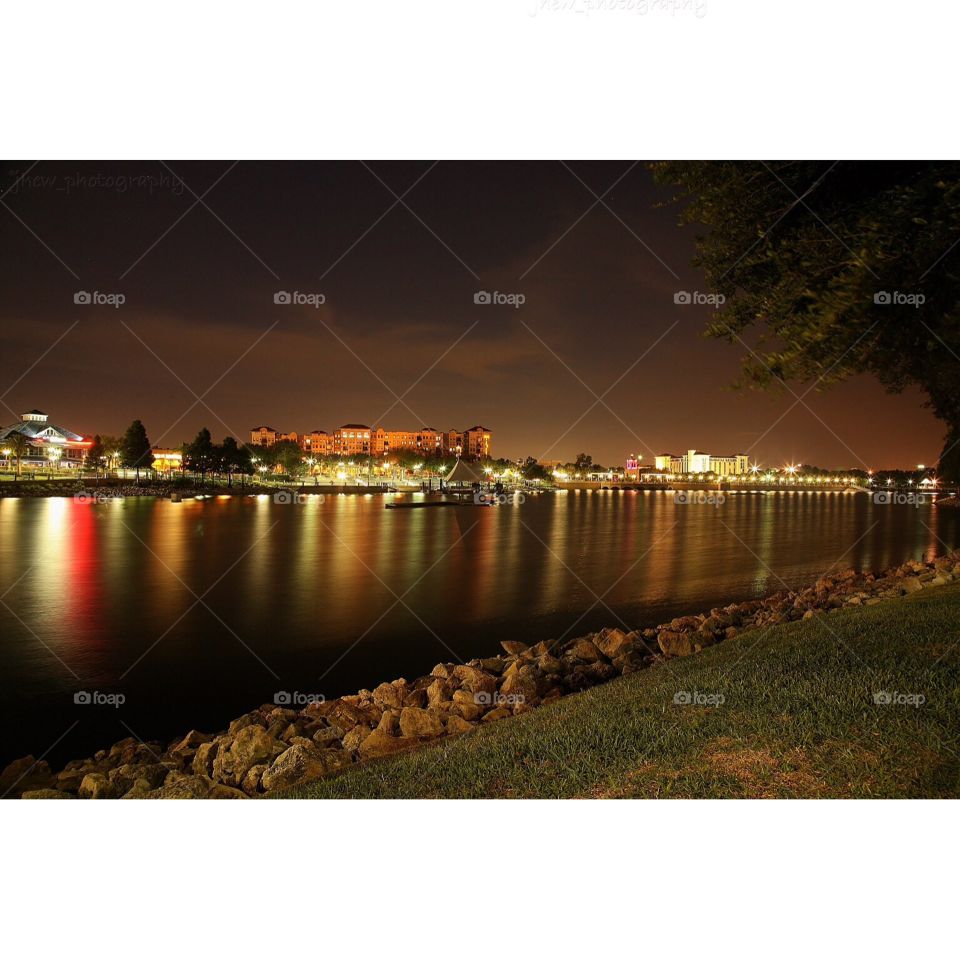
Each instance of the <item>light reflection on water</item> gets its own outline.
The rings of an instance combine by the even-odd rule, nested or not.
[[[130,734],[121,720],[143,737],[168,736],[192,726],[214,728],[283,689],[337,695],[390,678],[427,672],[436,661],[494,653],[502,639],[535,640],[585,632],[621,619],[630,625],[652,625],[672,616],[811,582],[832,566],[877,569],[944,551],[960,543],[960,511],[874,503],[865,495],[798,493],[728,496],[722,505],[676,504],[668,493],[570,492],[534,497],[515,507],[384,510],[384,498],[335,495],[297,505],[276,505],[270,497],[196,500],[175,504],[147,499],[81,505],[69,499],[0,500],[0,595],[0,660],[4,697],[0,761],[31,751],[39,755],[77,718],[82,721],[53,754],[68,757]],[[83,688],[125,692],[123,709],[74,707],[72,693]]]

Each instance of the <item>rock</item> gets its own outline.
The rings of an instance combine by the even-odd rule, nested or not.
[[[212,766],[218,752],[220,744],[216,741],[204,742],[197,748],[192,760],[191,767],[193,773],[197,775],[210,776],[212,772]]]
[[[200,745],[213,740],[213,735],[202,733],[196,730],[192,730],[170,748],[169,753],[187,755],[192,754]]]
[[[432,670],[430,675],[436,678],[445,679],[450,679],[452,672],[455,668],[456,664],[437,664]]]
[[[156,789],[163,785],[166,777],[170,771],[169,767],[159,763],[152,764],[125,764],[109,771],[108,776],[109,781],[115,785],[120,795],[125,795],[134,785],[138,780],[143,779],[149,784],[149,789]]]
[[[239,787],[247,794],[252,796],[257,794],[261,785],[261,779],[263,775],[269,768],[267,764],[257,764],[250,768],[245,775]]]
[[[455,735],[469,732],[474,729],[474,725],[467,720],[457,715],[451,715],[446,722],[446,733],[449,735]]]
[[[42,799],[76,799],[71,794],[60,790],[47,788],[42,789],[26,791],[21,794],[21,799],[41,800]]]
[[[313,733],[312,739],[314,743],[321,747],[328,747],[339,746],[345,733],[339,726],[331,726],[329,727],[321,727]]]
[[[316,780],[328,773],[350,763],[350,759],[340,751],[325,751],[314,748],[310,749],[296,744],[281,754],[263,774],[261,784],[264,790],[268,792],[293,786],[297,784]]]
[[[500,706],[490,711],[483,716],[482,722],[494,721],[506,718],[512,716],[512,710],[507,706]]]
[[[923,585],[919,578],[915,576],[909,576],[904,578],[900,581],[900,585],[906,593],[912,593],[923,589]]]
[[[694,643],[694,635],[690,633],[684,633],[667,630],[661,630],[657,637],[658,644],[662,652],[667,656],[687,656],[697,651]]]
[[[0,798],[20,796],[23,792],[52,788],[56,782],[48,763],[44,760],[36,760],[31,754],[13,761],[5,767],[0,775]]]
[[[147,795],[148,799],[206,799],[214,785],[208,778],[199,776],[185,776]]]
[[[443,735],[443,725],[440,718],[434,712],[414,707],[407,707],[402,710],[399,719],[399,725],[401,733],[404,737],[421,738],[431,738]]]
[[[506,698],[511,704],[524,702],[532,705],[538,700],[539,690],[535,668],[526,665],[521,670],[507,678],[502,682],[500,689],[501,697]]]
[[[420,743],[416,739],[401,737],[394,737],[378,728],[371,733],[361,744],[359,748],[361,759],[370,759],[389,755],[406,749]]]
[[[495,692],[497,684],[495,677],[476,668],[465,665],[458,665],[454,671],[454,678],[460,681],[462,687],[473,693],[486,693],[491,694]]]
[[[86,775],[80,785],[78,792],[79,797],[85,799],[115,799],[121,797],[121,790],[102,773],[91,773]]]
[[[393,708],[398,710],[403,707],[403,698],[406,685],[404,681],[403,688],[390,683],[382,683],[375,688],[372,695],[375,702],[385,708]]]
[[[550,675],[559,675],[563,673],[565,668],[561,660],[549,653],[545,653],[537,658],[535,662],[537,667],[542,673]]]
[[[518,656],[528,649],[528,645],[518,641],[501,641],[501,646],[505,651],[507,653],[514,656]]]
[[[486,672],[497,675],[501,674],[507,665],[507,661],[501,657],[482,658],[478,662],[479,667]]]
[[[601,659],[602,655],[598,647],[590,640],[586,638],[578,638],[567,651],[567,656],[571,659],[586,663],[594,662]]]
[[[342,742],[344,750],[352,752],[358,749],[363,741],[371,734],[371,728],[364,724],[359,724],[344,735]]]
[[[434,704],[452,699],[453,691],[452,685],[446,679],[436,679],[428,686],[427,691],[428,704]]]
[[[253,711],[238,718],[231,722],[228,728],[228,734],[235,734],[245,727],[255,724],[262,724],[262,718],[259,712]]]
[[[613,659],[633,648],[633,643],[623,631],[614,628],[601,631],[595,637],[593,643],[607,658]]]
[[[240,729],[233,738],[222,744],[213,763],[213,780],[232,786],[238,786],[252,766],[262,763],[268,763],[284,751],[285,746],[269,735],[265,729],[256,725],[249,725]]]
[[[242,790],[221,784],[213,784],[207,795],[206,799],[248,799],[248,797]]]

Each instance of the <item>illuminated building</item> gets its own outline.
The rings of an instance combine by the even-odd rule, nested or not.
[[[29,452],[22,458],[25,463],[35,463],[55,461],[70,467],[81,466],[92,441],[80,435],[55,424],[49,423],[47,414],[38,410],[32,410],[23,414],[19,423],[0,429],[0,450],[7,449],[6,442],[15,434],[21,434],[29,443]]]

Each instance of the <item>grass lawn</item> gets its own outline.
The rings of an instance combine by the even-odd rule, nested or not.
[[[754,631],[685,659],[675,660],[416,752],[357,767],[341,775],[288,791],[284,796],[304,798],[537,798],[950,797],[960,795],[960,583],[863,608],[851,608],[817,619]],[[880,692],[923,699],[923,703],[874,703]],[[695,694],[724,700],[719,706],[676,703]]]

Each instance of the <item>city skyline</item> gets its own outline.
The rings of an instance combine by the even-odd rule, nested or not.
[[[738,450],[767,463],[810,461],[827,466],[873,468],[936,461],[944,432],[915,389],[891,396],[868,377],[858,377],[822,393],[793,382],[778,395],[727,390],[736,378],[744,348],[701,337],[709,312],[702,275],[692,267],[694,228],[677,228],[677,210],[662,206],[670,193],[654,184],[645,166],[625,163],[414,163],[220,164],[203,162],[165,165],[144,163],[11,165],[3,173],[4,198],[29,230],[9,216],[0,227],[0,276],[8,293],[0,312],[6,343],[0,358],[6,414],[35,405],[73,411],[72,422],[87,431],[119,433],[133,415],[145,420],[157,445],[174,445],[203,427],[242,439],[254,423],[493,423],[503,456],[571,460],[584,450],[601,462],[621,462],[629,449],[649,459],[684,435],[706,448]]]

